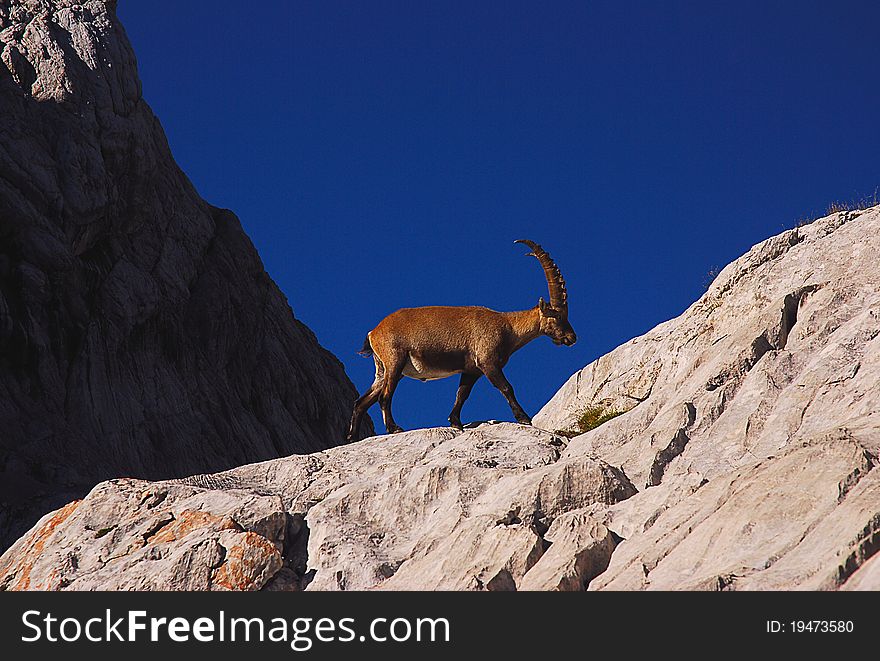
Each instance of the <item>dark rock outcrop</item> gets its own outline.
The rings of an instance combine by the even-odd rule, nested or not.
[[[0,418],[0,549],[4,548],[48,510],[81,495],[100,480],[121,475],[155,479],[209,471],[294,453],[319,450],[342,441],[348,408],[357,394],[338,360],[320,346],[308,328],[294,319],[286,299],[268,275],[234,213],[204,202],[173,160],[160,124],[142,97],[134,55],[110,1],[16,0],[0,4]]]

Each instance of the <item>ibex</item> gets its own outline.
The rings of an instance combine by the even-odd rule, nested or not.
[[[542,334],[549,336],[556,345],[572,346],[578,338],[568,321],[568,305],[565,281],[549,254],[533,241],[517,240],[529,247],[543,268],[549,289],[549,305],[542,297],[533,309],[510,312],[499,312],[483,307],[461,307],[437,306],[401,309],[385,317],[367,336],[360,354],[374,357],[376,371],[374,383],[355,403],[347,439],[352,440],[356,437],[362,417],[368,408],[379,401],[387,433],[404,431],[394,421],[391,407],[393,394],[402,375],[423,381],[445,378],[454,374],[461,375],[453,408],[448,419],[453,427],[461,429],[461,410],[476,381],[483,375],[504,395],[518,423],[531,425],[531,420],[515,398],[513,389],[503,373],[503,368],[513,353]]]

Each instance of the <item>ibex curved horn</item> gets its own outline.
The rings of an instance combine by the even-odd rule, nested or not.
[[[518,240],[514,243],[522,243],[528,246],[532,250],[526,255],[531,255],[536,257],[544,270],[548,285],[551,307],[565,314],[568,313],[566,283],[558,267],[547,252],[538,244],[529,240]]]

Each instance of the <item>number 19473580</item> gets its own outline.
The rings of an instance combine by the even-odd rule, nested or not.
[[[795,620],[784,622],[769,619],[766,623],[766,631],[769,633],[782,633],[786,632],[795,633],[850,633],[854,631],[854,623],[850,620]]]

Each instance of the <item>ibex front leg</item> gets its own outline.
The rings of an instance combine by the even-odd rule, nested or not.
[[[512,411],[517,422],[521,424],[531,425],[531,419],[518,402],[515,397],[513,388],[503,373],[500,367],[487,367],[482,370],[491,383],[500,391],[507,401]]]
[[[448,419],[452,427],[459,429],[464,429],[460,417],[463,405],[467,399],[476,381],[480,378],[481,374],[466,373],[462,373],[460,379],[460,383],[458,388],[454,405]]]

